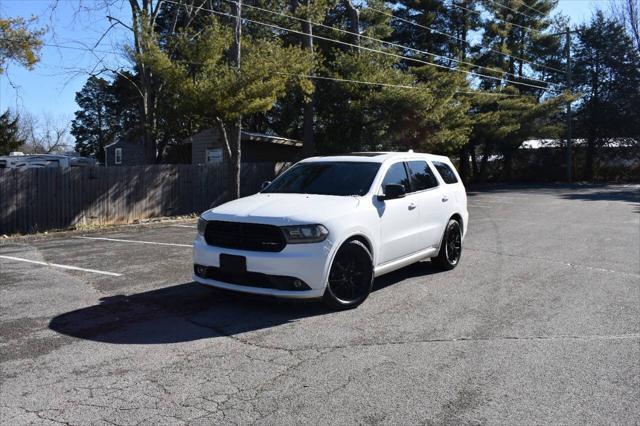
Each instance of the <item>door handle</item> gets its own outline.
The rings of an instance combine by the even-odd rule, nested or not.
[[[417,207],[415,203],[411,203],[410,205],[409,203],[408,209],[411,210],[415,209]]]
[[[446,195],[442,197],[442,202],[447,202],[449,199]]]

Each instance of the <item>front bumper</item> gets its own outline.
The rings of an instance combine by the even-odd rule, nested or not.
[[[265,288],[264,284],[256,282],[231,283],[209,278],[205,278],[194,273],[193,280],[199,283],[233,291],[288,298],[308,299],[322,297],[325,289],[332,252],[332,246],[331,241],[327,240],[320,243],[304,244],[289,244],[280,252],[264,252],[232,249],[212,246],[208,245],[200,235],[194,240],[193,253],[193,264],[211,267],[219,267],[219,257],[221,253],[246,257],[247,270],[254,274],[263,274],[271,276],[282,276],[299,278],[311,289],[305,290],[285,290],[274,288]]]

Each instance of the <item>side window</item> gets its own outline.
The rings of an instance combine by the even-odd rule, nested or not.
[[[411,191],[407,174],[403,161],[392,165],[387,171],[382,183],[383,190],[385,185],[390,184],[399,184],[403,185],[407,193]]]
[[[434,161],[433,164],[445,183],[450,184],[457,183],[458,181],[454,171],[452,170],[450,166],[445,163],[439,162]]]
[[[115,164],[121,164],[122,162],[122,148],[115,148]]]
[[[413,191],[418,191],[427,189],[432,188],[438,186],[437,180],[431,169],[428,165],[426,161],[410,161],[407,163],[411,174],[411,178],[413,189]]]

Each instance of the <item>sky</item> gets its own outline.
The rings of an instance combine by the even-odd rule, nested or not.
[[[0,0],[0,17],[25,17],[36,16],[38,20],[34,27],[48,26],[48,31],[44,38],[47,45],[43,46],[41,60],[31,72],[14,64],[9,64],[5,75],[0,76],[0,113],[10,107],[13,111],[26,112],[40,118],[46,117],[61,122],[70,121],[78,107],[75,101],[75,93],[81,89],[89,74],[128,65],[122,54],[129,37],[128,30],[117,24],[100,40],[110,26],[107,15],[120,18],[125,22],[130,21],[127,5],[124,1],[112,8],[95,10],[103,2],[99,0],[58,0],[56,8],[52,10],[53,0]],[[570,17],[572,23],[578,24],[588,20],[596,6],[608,9],[608,0],[560,0],[557,10]],[[87,47],[94,48],[95,53],[86,51]]]

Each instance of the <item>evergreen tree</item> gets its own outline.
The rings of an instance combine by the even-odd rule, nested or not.
[[[517,90],[510,89],[505,92],[495,94],[485,93],[479,93],[473,96],[473,131],[470,138],[470,150],[465,151],[467,156],[471,150],[472,167],[474,179],[478,181],[484,181],[489,177],[488,162],[491,155],[495,153],[502,157],[501,176],[496,177],[507,180],[511,179],[512,161],[518,148],[529,138],[553,138],[558,137],[562,129],[562,122],[557,119],[566,98],[562,97],[553,98],[540,102],[533,96],[525,96],[519,95]],[[480,161],[475,157],[478,152],[482,155]]]
[[[634,43],[621,24],[615,20],[608,18],[600,11],[595,14],[590,23],[579,26],[574,58],[573,79],[575,91],[583,95],[576,116],[576,132],[578,137],[586,138],[587,143],[584,176],[585,180],[593,180],[595,171],[598,150],[613,139],[628,138],[634,141],[636,145],[640,143],[640,55],[637,50],[628,48]]]
[[[39,60],[39,54],[42,43],[41,37],[45,34],[45,29],[32,30],[28,27],[36,20],[35,16],[28,20],[21,18],[4,18],[0,17],[0,76],[5,72],[7,61],[13,61],[31,70]]]
[[[520,1],[502,2],[487,0],[484,6],[490,17],[484,21],[482,43],[483,49],[477,60],[478,65],[485,67],[478,70],[482,74],[487,74],[507,80],[538,86],[544,86],[544,84],[534,80],[540,80],[542,66],[547,66],[540,59],[560,50],[561,38],[544,32],[552,27],[551,12],[557,5],[557,0],[541,0],[528,3],[535,3],[534,9],[528,8],[526,0]],[[502,81],[491,79],[482,79],[482,89],[494,89],[504,86]],[[543,90],[533,88],[523,85],[516,85],[520,91],[540,96]]]
[[[100,161],[104,161],[104,146],[124,136],[126,131],[135,126],[136,115],[135,101],[129,84],[124,77],[118,77],[115,81],[110,82],[102,78],[91,76],[83,87],[76,95],[76,102],[80,108],[75,114],[75,118],[72,122],[71,133],[76,139],[75,151],[86,156],[93,156]]]
[[[211,18],[203,30],[196,32],[188,28],[178,33],[168,50],[156,43],[147,45],[147,54],[139,60],[159,78],[165,88],[166,97],[162,105],[173,104],[172,119],[175,123],[193,123],[193,131],[214,127],[218,128],[223,140],[227,157],[233,159],[238,158],[241,149],[232,142],[230,133],[239,117],[268,111],[286,91],[300,87],[304,93],[310,94],[310,82],[298,75],[309,75],[312,64],[311,56],[298,47],[285,47],[277,40],[243,39],[242,66],[240,73],[227,55],[232,43],[232,32],[215,18]],[[229,194],[234,197],[239,191],[239,170],[230,164]],[[168,51],[177,52],[174,57],[169,56]]]
[[[0,155],[6,155],[13,151],[17,150],[25,143],[24,139],[20,137],[19,124],[18,126],[19,118],[18,116],[11,117],[10,111],[8,110],[0,115]]]

